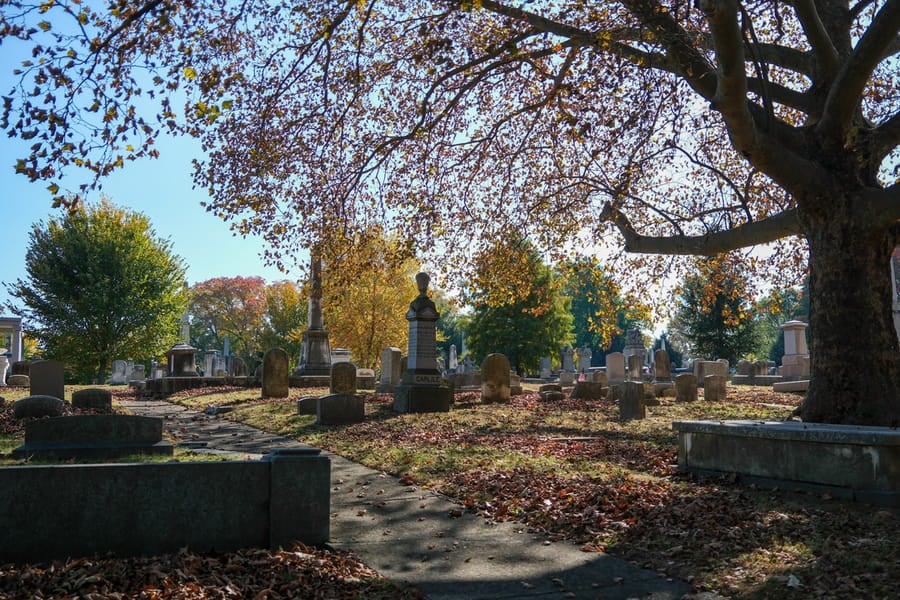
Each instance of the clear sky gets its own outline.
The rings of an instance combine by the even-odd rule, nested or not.
[[[144,213],[149,219],[159,238],[171,240],[173,252],[183,258],[187,268],[187,280],[190,284],[216,277],[261,276],[268,282],[284,279],[296,279],[297,275],[283,274],[273,266],[266,266],[262,258],[263,241],[254,237],[243,238],[233,235],[227,223],[207,212],[200,204],[206,197],[204,190],[192,189],[191,159],[199,154],[199,145],[190,139],[180,140],[162,137],[159,141],[160,158],[127,163],[124,169],[109,178],[103,185],[103,191],[114,204]],[[22,141],[4,136],[0,140],[0,222],[2,226],[3,249],[0,261],[0,284],[26,278],[24,259],[32,224],[60,216],[59,209],[53,209],[46,183],[30,183],[26,177],[15,173],[15,158],[25,156]],[[7,316],[2,304],[10,298],[4,286],[0,285],[0,314]],[[62,186],[77,189],[77,185]]]

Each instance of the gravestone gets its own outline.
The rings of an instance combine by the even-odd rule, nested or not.
[[[30,374],[30,361],[20,361],[13,361],[10,368],[10,374],[13,375],[26,375],[26,376]]]
[[[451,373],[455,373],[458,367],[458,362],[457,349],[455,344],[451,344],[449,351],[448,369]]]
[[[482,389],[481,402],[486,403],[508,403],[510,399],[510,363],[506,356],[498,353],[487,355],[482,364]]]
[[[627,381],[622,384],[622,392],[619,401],[620,420],[629,420],[642,419],[646,418],[646,407],[644,401],[644,392],[643,383],[639,381]]]
[[[570,371],[561,371],[559,374],[559,381],[560,385],[565,386],[569,386],[574,385],[575,381],[575,373]]]
[[[330,394],[318,398],[316,405],[317,425],[338,425],[362,422],[365,416],[364,401],[362,397],[356,396],[356,367],[352,363],[343,361],[332,364],[330,383]]]
[[[598,383],[605,387],[608,385],[608,379],[606,371],[598,369],[591,371],[590,376],[590,381],[594,383]]]
[[[742,359],[737,362],[735,374],[738,375],[747,377],[753,375],[753,365],[750,361],[745,359]]]
[[[248,370],[245,362],[242,358],[237,356],[231,357],[230,372],[230,376],[235,377],[248,377]]]
[[[133,366],[130,372],[128,383],[131,384],[138,384],[142,383],[146,381],[145,374],[145,366],[142,364],[133,365]]]
[[[715,374],[713,375],[706,375],[704,382],[704,398],[706,401],[717,402],[723,402],[726,398],[726,384],[727,380],[725,376]]]
[[[402,353],[400,349],[395,347],[387,347],[382,351],[381,360],[381,377],[376,392],[381,393],[391,393],[401,377],[401,359]]]
[[[284,398],[289,396],[289,360],[286,351],[280,348],[273,348],[266,352],[263,358],[262,369],[262,398]]]
[[[574,361],[574,351],[569,347],[567,346],[562,349],[561,354],[561,362],[562,366],[561,371],[564,372],[575,372]]]
[[[439,317],[434,303],[428,296],[428,285],[431,278],[425,273],[415,275],[419,296],[411,302],[406,315],[409,325],[407,367],[402,376],[400,382],[395,386],[393,410],[403,413],[438,412],[448,412],[452,401],[452,392],[437,368],[436,353],[436,323]]]
[[[626,380],[635,381],[643,381],[643,356],[636,354],[627,356],[627,363]]]
[[[671,364],[668,352],[663,349],[655,350],[654,357],[654,381],[658,383],[664,383],[671,382]]]
[[[356,378],[356,368],[351,362],[340,362],[332,365],[330,381],[330,393],[335,394],[355,394],[357,389]]]
[[[376,380],[375,371],[372,369],[361,369],[356,370],[357,384],[357,389],[373,390],[376,386]]]
[[[578,370],[582,373],[586,373],[590,370],[591,366],[592,356],[592,352],[590,348],[587,347],[583,347],[578,349]]]
[[[45,395],[32,395],[13,402],[13,414],[15,419],[31,418],[38,419],[45,417],[61,417],[64,406],[64,401],[58,397]]]
[[[806,330],[808,326],[804,321],[793,320],[787,322],[782,325],[784,340],[784,353],[779,374],[787,378],[802,378],[809,377],[809,353],[806,338]]]
[[[13,374],[8,376],[7,381],[7,386],[20,387],[30,387],[30,379],[28,375],[18,374]]]
[[[544,384],[539,387],[538,392],[542,401],[557,401],[566,399],[564,394],[561,386],[557,384]]]
[[[110,411],[112,410],[112,394],[108,389],[96,388],[87,388],[74,391],[71,400],[73,408]]]
[[[540,379],[549,379],[552,377],[551,360],[550,356],[545,356],[540,359]]]
[[[610,385],[620,383],[625,380],[625,356],[620,352],[614,352],[606,355],[606,372]]]
[[[627,365],[629,357],[634,356],[638,356],[641,364],[645,363],[647,352],[645,346],[642,332],[638,329],[631,329],[626,332],[626,339],[625,346],[623,350],[623,354]]]
[[[0,386],[6,386],[6,377],[7,371],[9,367],[9,359],[4,352],[0,352]]]
[[[317,415],[318,409],[318,401],[319,397],[315,396],[306,396],[297,400],[297,414],[304,415]]]
[[[693,402],[698,399],[697,378],[693,373],[681,373],[675,377],[676,402]]]
[[[33,396],[52,396],[65,401],[64,382],[64,367],[63,363],[53,360],[42,360],[32,362],[30,369],[30,394]]]
[[[604,391],[604,386],[602,383],[593,381],[584,380],[582,381],[577,381],[570,395],[570,397],[574,399],[595,400],[602,399]]]
[[[516,396],[524,394],[524,390],[521,384],[521,378],[516,372],[511,370],[509,375],[510,381],[510,396]]]

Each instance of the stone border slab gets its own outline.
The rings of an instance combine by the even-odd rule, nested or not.
[[[679,440],[679,469],[700,474],[734,474],[749,482],[786,488],[828,491],[836,495],[884,505],[900,506],[900,431],[891,428],[804,423],[796,421],[775,422],[755,421],[690,421],[672,423]]]

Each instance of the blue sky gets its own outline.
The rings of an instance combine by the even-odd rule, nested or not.
[[[159,139],[160,158],[127,163],[125,168],[104,182],[103,191],[114,204],[142,212],[150,219],[158,237],[171,240],[173,251],[185,260],[188,284],[220,276],[261,276],[269,282],[281,279],[297,279],[296,275],[282,273],[273,266],[266,266],[261,256],[264,243],[258,238],[233,236],[227,223],[207,212],[199,204],[206,198],[205,191],[192,189],[190,160],[199,154],[199,145],[191,139],[179,140],[164,137]],[[46,189],[47,183],[30,183],[27,178],[14,172],[15,159],[25,155],[23,142],[3,136],[0,140],[0,222],[2,226],[3,248],[0,263],[0,282],[6,283],[25,278],[24,259],[32,224],[62,214],[52,207],[50,194]],[[10,298],[4,286],[0,286],[0,314],[7,313],[1,306]],[[78,188],[71,181],[66,187]]]

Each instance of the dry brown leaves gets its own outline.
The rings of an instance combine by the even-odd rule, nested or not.
[[[422,596],[416,589],[399,587],[389,583],[348,553],[297,545],[290,550],[261,550],[251,549],[225,554],[194,554],[184,550],[176,554],[145,558],[116,559],[112,558],[72,560],[41,565],[0,565],[0,598],[14,600],[40,598],[78,598],[86,600],[113,599],[179,600],[238,599],[271,600],[293,598],[338,600],[359,598],[411,600]]]

